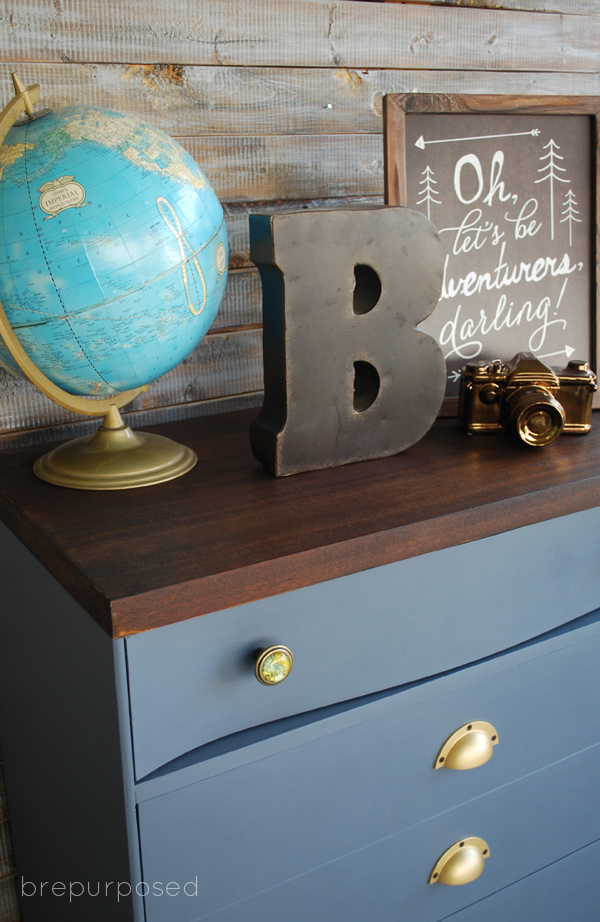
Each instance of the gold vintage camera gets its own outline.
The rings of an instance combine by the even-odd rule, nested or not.
[[[597,388],[596,376],[584,361],[570,361],[564,369],[552,369],[530,353],[522,352],[506,363],[499,361],[470,363],[463,368],[461,377],[458,418],[459,426],[471,433],[484,433],[505,429],[521,438],[529,446],[542,446],[550,443],[562,433],[586,434],[591,428],[592,395]]]

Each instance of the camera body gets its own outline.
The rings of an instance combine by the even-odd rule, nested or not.
[[[521,352],[508,361],[476,362],[465,365],[461,374],[458,419],[459,426],[470,433],[486,433],[506,429],[530,446],[542,446],[550,443],[562,433],[584,434],[590,431],[593,393],[597,390],[596,376],[586,362],[570,360],[564,369],[552,369],[530,353]]]

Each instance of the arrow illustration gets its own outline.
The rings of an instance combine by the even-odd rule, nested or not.
[[[419,137],[415,144],[419,149],[424,149],[426,145],[458,142],[488,139],[522,136],[532,136],[537,137],[540,133],[540,129],[534,129],[530,131],[510,133],[479,136],[460,138],[454,138],[431,140],[425,140],[423,136]]]
[[[537,358],[542,359],[558,356],[566,355],[567,358],[570,358],[575,351],[574,348],[567,345],[564,349],[559,351],[543,355],[536,356]]]
[[[461,377],[461,371],[455,371],[457,370],[453,371],[448,375],[448,379],[453,383],[460,379]]]

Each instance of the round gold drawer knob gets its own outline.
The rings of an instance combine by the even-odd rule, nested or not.
[[[429,883],[440,883],[452,886],[457,886],[469,883],[477,879],[483,871],[485,859],[489,856],[489,848],[486,842],[478,837],[468,837],[454,844],[442,855],[431,872]]]
[[[469,770],[485,764],[492,756],[494,747],[498,742],[498,735],[495,729],[490,723],[483,721],[473,721],[456,730],[444,743],[437,755],[434,767],[438,769],[444,767],[459,770]]]
[[[286,647],[282,645],[273,645],[256,652],[255,669],[255,675],[259,682],[265,685],[276,685],[285,680],[291,671],[293,664],[293,656],[290,650]]]

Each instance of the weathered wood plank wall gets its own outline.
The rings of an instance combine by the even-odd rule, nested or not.
[[[600,0],[467,0],[440,4],[309,0],[262,0],[248,5],[229,0],[149,0],[141,6],[126,0],[64,0],[4,0],[0,17],[0,93],[5,101],[12,95],[11,71],[16,70],[25,82],[40,82],[47,106],[77,101],[132,113],[176,136],[202,165],[226,209],[231,248],[230,277],[223,306],[210,333],[187,361],[153,385],[132,407],[135,417],[144,422],[258,402],[262,383],[260,283],[248,259],[247,212],[259,208],[278,208],[292,199],[300,207],[317,207],[353,200],[379,200],[383,194],[382,97],[386,92],[468,92],[594,95],[600,93]],[[28,383],[0,374],[0,446],[61,437],[64,430],[89,428],[72,414],[53,405]]]

